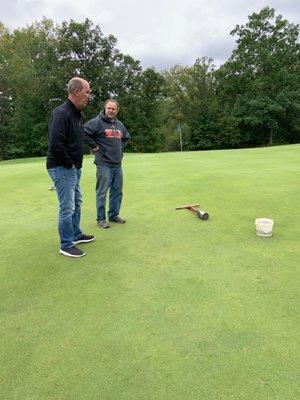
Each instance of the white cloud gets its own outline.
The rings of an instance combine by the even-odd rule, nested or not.
[[[265,6],[273,7],[287,19],[291,22],[297,23],[300,19],[300,0],[253,0],[249,3],[242,0],[230,0],[223,2],[216,0],[109,0],[86,0],[82,2],[71,0],[20,0],[14,1],[0,0],[0,21],[11,29],[29,24],[36,20],[41,20],[43,16],[50,18],[57,22],[72,19],[82,22],[86,17],[99,25],[105,35],[112,34],[118,39],[118,48],[124,53],[130,54],[134,58],[139,59],[144,67],[153,66],[159,68],[166,68],[178,63],[185,65],[190,65],[199,57],[205,56],[212,57],[217,65],[223,63],[230,55],[235,45],[234,40],[230,35],[230,31],[238,24],[246,24],[249,15],[253,12],[258,12]]]

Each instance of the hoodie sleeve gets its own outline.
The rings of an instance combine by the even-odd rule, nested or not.
[[[122,123],[124,136],[122,138],[122,147],[123,149],[128,145],[131,140],[131,137],[129,133],[126,129],[124,125]]]
[[[97,146],[96,137],[98,130],[98,123],[97,118],[95,118],[91,120],[84,124],[84,142],[89,145],[90,145],[91,148],[93,148]]]

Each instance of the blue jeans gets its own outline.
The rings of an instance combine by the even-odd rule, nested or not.
[[[97,169],[96,176],[96,201],[97,217],[97,221],[104,220],[106,219],[106,213],[105,209],[107,193],[109,189],[109,205],[108,218],[110,219],[115,217],[119,215],[122,200],[123,178],[122,166],[116,167],[112,167],[100,165],[96,165]]]
[[[73,241],[79,239],[83,234],[80,228],[81,207],[82,201],[82,195],[80,187],[81,169],[73,168],[70,169],[61,166],[48,169],[48,173],[55,185],[58,198],[59,206],[58,231],[59,231],[61,245],[61,249],[65,250],[73,246]]]

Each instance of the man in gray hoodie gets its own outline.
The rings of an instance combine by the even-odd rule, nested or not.
[[[96,198],[97,222],[100,227],[106,229],[109,225],[106,219],[106,212],[105,208],[106,202],[106,197],[109,189],[109,203],[108,220],[117,223],[122,224],[127,221],[119,216],[123,192],[123,174],[121,165],[123,156],[123,150],[130,140],[130,135],[122,123],[116,118],[119,110],[119,105],[117,101],[113,99],[109,99],[104,104],[104,109],[97,117],[90,120],[84,125],[85,137],[85,142],[91,146],[95,154],[95,158],[94,162],[97,168],[96,179]]]

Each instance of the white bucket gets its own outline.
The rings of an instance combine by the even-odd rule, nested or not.
[[[263,237],[268,237],[272,236],[273,226],[274,222],[272,219],[264,218],[259,218],[255,220],[256,232],[257,235]]]

